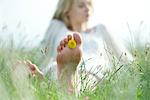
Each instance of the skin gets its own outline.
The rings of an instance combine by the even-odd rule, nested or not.
[[[67,91],[72,93],[74,90],[72,82],[72,76],[74,76],[77,67],[80,62],[82,55],[82,39],[80,35],[81,34],[75,33],[73,35],[69,35],[62,40],[61,39],[59,46],[58,44],[57,53],[57,59],[56,57],[57,65],[57,70],[58,78],[62,86]],[[78,32],[89,31],[87,28],[87,23],[89,19],[91,12],[92,8],[91,4],[91,0],[74,0],[74,1],[71,7],[67,13],[66,12],[66,16],[68,16],[70,23],[70,31],[74,32]],[[120,56],[122,52],[118,47],[116,41],[109,35],[106,34],[104,35],[108,37],[104,37],[104,38],[109,46],[116,52],[116,54]],[[30,68],[32,72],[32,73],[36,73],[39,77],[42,77],[44,75],[39,71],[37,66],[31,63],[28,63],[28,66],[32,68]],[[72,39],[73,37],[77,44],[76,48],[72,49],[68,47],[68,41]],[[125,58],[126,60],[126,55]],[[34,68],[32,67],[35,66]]]
[[[87,29],[86,24],[87,26],[87,21],[88,21],[91,14],[91,8],[92,10],[91,1],[89,0],[74,0],[74,2],[70,10],[71,11],[68,11],[67,15],[69,18],[70,24],[71,22],[72,31],[76,31],[80,32],[82,31],[86,31]]]
[[[81,34],[75,33],[72,35],[74,36],[68,35],[68,37],[61,41],[60,44],[57,49],[58,54],[57,55],[57,64],[58,74],[58,78],[63,84],[63,86],[66,85],[68,90],[72,90],[73,92],[72,80],[72,76],[74,76],[75,72],[77,67],[80,62],[82,55],[82,39],[80,35]],[[74,0],[74,2],[70,10],[71,11],[68,11],[67,15],[69,18],[71,24],[72,30],[73,31],[77,31],[79,32],[87,30],[86,25],[87,22],[89,18],[91,10],[91,1],[89,0]],[[72,49],[69,48],[67,44],[69,40],[71,40],[73,37],[77,44],[76,48]]]
[[[65,87],[65,90],[66,88],[68,92],[73,92],[74,90],[72,84],[72,76],[74,76],[75,72],[77,67],[80,62],[82,55],[82,39],[79,33],[74,33],[73,35],[69,35],[62,40],[61,39],[60,43],[57,48],[57,59],[56,57],[57,65],[57,70],[58,78],[63,87]],[[91,13],[91,0],[74,0],[74,1],[73,5],[72,5],[70,10],[67,13],[67,17],[68,15],[70,23],[71,25],[71,31],[81,32],[82,31],[86,31],[87,29],[86,25]],[[27,64],[30,68],[30,70],[34,73],[36,72],[37,75],[41,77],[43,76],[42,72],[39,70],[37,66],[31,63],[27,62]],[[68,47],[68,41],[72,39],[73,38],[76,42],[77,44],[76,48],[72,49]]]

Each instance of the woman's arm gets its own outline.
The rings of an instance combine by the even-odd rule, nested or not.
[[[57,53],[57,47],[62,39],[70,32],[67,31],[69,31],[63,22],[56,19],[52,19],[54,20],[51,20],[50,25],[48,27],[46,32],[45,33],[45,37],[44,37],[42,42],[41,43],[42,47],[47,49],[43,51],[46,51],[42,59],[41,60],[42,64],[39,66],[44,66],[44,68],[42,68],[42,73],[43,71],[44,75],[52,69],[52,70],[56,68],[53,68],[56,66],[56,61],[55,61]],[[54,67],[52,67],[53,65]]]
[[[113,34],[110,34],[110,31],[109,33],[105,26],[101,25],[100,29],[102,33],[102,36],[106,44],[108,50],[112,52],[117,58],[120,58],[120,60],[126,63],[129,62],[133,61],[133,56],[131,54],[125,47],[117,37],[111,35]]]

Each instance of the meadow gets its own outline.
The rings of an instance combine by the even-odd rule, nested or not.
[[[96,89],[92,91],[87,91],[89,90],[83,89],[80,94],[80,95],[71,94],[69,95],[58,88],[57,83],[58,82],[50,79],[49,79],[48,75],[46,76],[45,77],[42,81],[35,76],[35,77],[29,74],[29,70],[23,65],[17,62],[20,61],[29,60],[38,65],[40,65],[41,59],[44,55],[42,51],[41,53],[41,48],[33,48],[28,50],[23,48],[15,48],[13,45],[12,41],[11,41],[8,43],[1,42],[0,51],[0,100],[149,100],[150,98],[150,45],[149,43],[145,43],[142,47],[136,47],[132,48],[131,52],[135,59],[132,63],[128,64],[124,64],[114,59],[114,68],[111,72],[107,72],[104,78],[97,84],[96,85]],[[9,44],[6,46],[4,45]],[[84,77],[83,80],[84,82]]]

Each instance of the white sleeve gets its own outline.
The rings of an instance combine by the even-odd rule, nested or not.
[[[121,56],[121,61],[125,62],[125,63],[133,61],[133,56],[131,54],[125,47],[117,37],[113,36],[112,37],[112,33],[111,35],[109,31],[108,33],[108,31],[105,27],[105,26],[101,24],[101,26],[100,24],[97,28],[97,31],[100,32],[99,35],[101,32],[101,35],[106,45],[106,48],[116,55],[117,58],[120,58]]]
[[[49,66],[47,66],[43,69],[42,70],[42,71],[44,75],[44,76],[48,74],[49,72],[51,74],[51,78],[57,79],[57,65],[56,61],[52,62],[49,62],[48,65]]]
[[[44,64],[41,66],[45,66],[42,71],[43,71],[44,74],[47,74],[51,69],[53,72],[53,68],[55,72],[56,70],[55,71],[56,67],[56,59],[57,51],[57,47],[62,39],[64,39],[64,37],[66,37],[69,32],[69,31],[63,22],[55,19],[51,21],[49,26],[45,34],[44,40],[42,42],[43,45],[48,48],[48,50],[46,54],[45,58],[43,58],[44,62],[43,60]]]
[[[60,41],[67,35],[69,31],[63,22],[55,19],[51,21],[49,26],[45,34],[44,41],[43,41],[46,46],[48,47],[50,52],[49,53],[51,57],[56,57],[57,46],[58,46]]]

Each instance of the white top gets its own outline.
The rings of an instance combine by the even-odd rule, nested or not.
[[[112,54],[119,58],[122,54],[122,61],[126,62],[128,61],[132,61],[133,59],[129,52],[120,44],[119,43],[118,39],[114,39],[104,26],[100,24],[93,28],[92,29],[90,32],[81,32],[81,34],[83,38],[83,59],[85,62],[85,70],[91,73],[95,74],[99,77],[101,77],[103,71],[111,67]],[[45,35],[45,39],[44,40],[47,45],[50,49],[50,53],[49,56],[54,58],[56,58],[57,51],[57,47],[62,39],[67,36],[70,32],[69,31],[66,27],[64,23],[60,21],[55,19],[56,20],[52,20],[50,25]],[[55,59],[52,61],[50,61],[48,65],[43,71],[45,74],[47,73],[49,69],[54,67],[55,71],[53,72],[56,72],[56,63]],[[97,71],[101,69],[102,67],[102,70],[97,73]],[[56,76],[55,74],[54,76]]]

